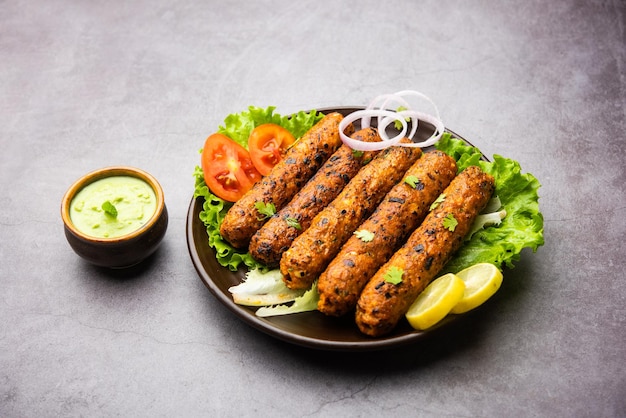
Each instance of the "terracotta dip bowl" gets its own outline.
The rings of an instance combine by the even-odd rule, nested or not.
[[[81,257],[94,265],[112,268],[125,268],[138,264],[156,251],[165,235],[168,223],[168,215],[161,186],[153,176],[140,169],[124,166],[102,168],[87,174],[76,181],[66,192],[62,201],[61,212],[66,238],[73,250]]]

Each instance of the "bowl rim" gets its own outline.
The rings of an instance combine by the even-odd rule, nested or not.
[[[68,188],[63,197],[61,205],[61,217],[66,228],[74,235],[83,240],[98,243],[112,243],[130,240],[142,234],[154,226],[163,212],[165,206],[164,195],[161,185],[154,176],[143,170],[132,166],[108,166],[90,172],[80,177]],[[145,181],[155,192],[157,203],[155,212],[147,222],[139,228],[129,233],[120,236],[108,238],[96,237],[85,233],[76,228],[73,223],[70,214],[70,206],[73,199],[78,192],[88,185],[98,180],[115,176],[131,176]]]

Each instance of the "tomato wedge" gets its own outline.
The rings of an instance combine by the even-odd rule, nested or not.
[[[268,123],[257,126],[251,133],[248,140],[248,147],[252,161],[259,172],[263,175],[267,175],[276,164],[283,158],[286,151],[295,141],[294,137],[287,129],[275,124]]]
[[[206,184],[215,195],[229,202],[235,202],[245,194],[262,176],[255,167],[247,150],[223,134],[215,133],[206,139],[202,153],[201,162]]]

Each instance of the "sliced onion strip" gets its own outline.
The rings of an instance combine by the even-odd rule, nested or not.
[[[353,112],[346,116],[341,122],[339,126],[340,135],[343,142],[351,148],[360,151],[371,151],[380,150],[394,145],[412,147],[426,147],[434,145],[443,135],[445,127],[439,116],[439,112],[434,102],[424,94],[411,90],[405,90],[392,94],[386,94],[378,96],[371,101],[366,109]],[[381,142],[366,142],[351,138],[344,133],[345,127],[357,120],[361,119],[361,128],[367,128],[371,126],[371,117],[377,118],[377,125]],[[408,101],[404,99],[405,95],[427,101],[434,109],[434,115],[412,110]],[[435,131],[429,138],[421,142],[413,142],[413,138],[417,132],[419,121],[424,121],[434,126]],[[399,133],[392,137],[388,136],[386,129],[389,125],[396,122],[401,122],[402,128]],[[408,126],[407,119],[411,121],[411,132],[407,135]],[[409,138],[412,142],[400,142],[404,137]],[[391,105],[403,110],[390,110]]]
[[[354,111],[342,119],[339,125],[339,131],[342,141],[352,149],[360,151],[372,151],[381,150],[391,146],[396,145],[404,138],[408,128],[407,122],[402,118],[398,118],[397,113],[389,111],[369,109]],[[396,118],[392,120],[400,120],[403,127],[399,134],[391,138],[385,135],[384,139],[382,135],[381,136],[382,142],[366,142],[351,138],[344,133],[346,127],[353,122],[359,119],[368,118],[375,115],[377,117],[384,116]],[[369,124],[365,126],[360,126],[363,128],[368,128]]]

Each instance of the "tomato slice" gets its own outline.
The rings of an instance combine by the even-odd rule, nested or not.
[[[267,175],[271,170],[284,156],[288,148],[295,142],[295,138],[287,129],[275,124],[268,123],[257,126],[251,133],[248,140],[248,146],[253,163],[259,172],[263,175]]]
[[[245,194],[262,176],[255,167],[247,150],[223,134],[215,133],[206,139],[202,153],[201,162],[206,184],[215,195],[229,202],[235,202]]]

